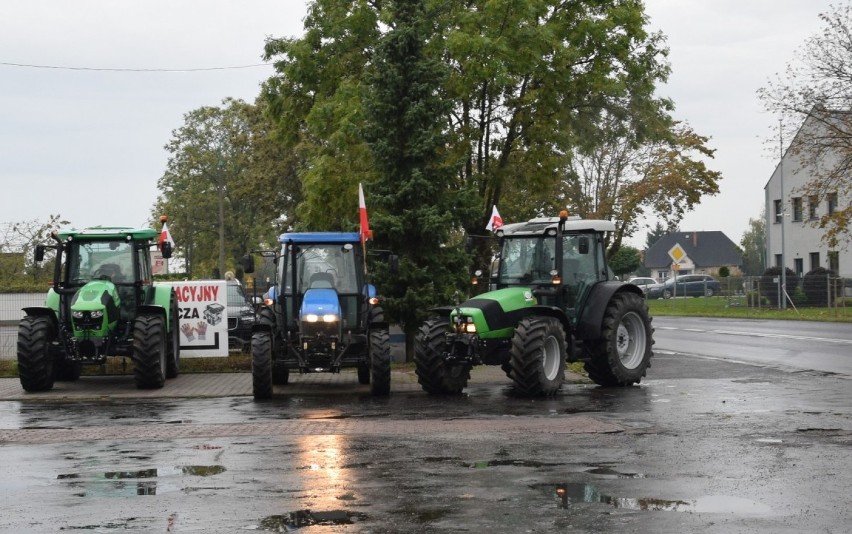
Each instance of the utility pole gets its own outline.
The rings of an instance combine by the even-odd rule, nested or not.
[[[781,309],[785,311],[787,306],[786,295],[786,268],[785,245],[785,218],[786,210],[784,184],[784,160],[783,131],[783,120],[779,118],[780,157],[780,173],[781,213],[780,212],[781,235]]]

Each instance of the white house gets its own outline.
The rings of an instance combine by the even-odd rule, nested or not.
[[[801,156],[788,148],[765,187],[766,239],[766,267],[781,266],[783,253],[785,266],[800,276],[819,267],[827,268],[844,277],[852,277],[852,247],[831,249],[822,241],[823,231],[814,224],[822,215],[832,212],[842,206],[847,206],[852,199],[849,191],[830,191],[822,195],[810,196],[803,192],[801,187],[811,180],[807,166],[802,163]],[[813,126],[808,118],[800,130]]]

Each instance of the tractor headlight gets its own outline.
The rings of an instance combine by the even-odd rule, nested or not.
[[[104,313],[101,309],[97,311],[92,311],[91,314],[91,318],[94,319],[100,319],[103,317]]]
[[[310,323],[323,322],[329,323],[338,321],[339,317],[335,314],[325,314],[321,316],[316,314],[307,314],[303,317],[305,321]]]
[[[84,312],[80,311],[73,311],[72,313],[72,317],[76,319],[83,319],[85,315]]]
[[[476,326],[474,322],[472,317],[455,317],[455,327],[457,333],[476,333]]]

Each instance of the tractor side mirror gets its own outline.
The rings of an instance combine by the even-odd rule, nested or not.
[[[161,245],[161,253],[164,259],[169,259],[172,255],[172,247],[171,243],[167,241],[163,241]]]
[[[584,255],[589,253],[589,242],[588,237],[584,236],[580,236],[578,240],[578,249],[579,253]]]
[[[34,256],[34,258],[36,262],[40,262],[44,260],[45,252],[46,247],[43,245],[37,245],[35,249]]]
[[[388,256],[388,264],[390,273],[396,275],[399,271],[399,258],[396,254],[392,254]]]
[[[254,272],[255,268],[253,256],[249,255],[245,255],[241,260],[241,262],[244,273],[248,274]]]

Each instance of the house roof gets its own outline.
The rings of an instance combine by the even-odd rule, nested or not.
[[[661,268],[671,266],[672,260],[668,253],[675,245],[680,245],[692,262],[699,267],[742,266],[742,255],[736,244],[732,241],[721,231],[701,231],[699,232],[677,232],[663,236],[646,251],[644,265],[649,268]]]

